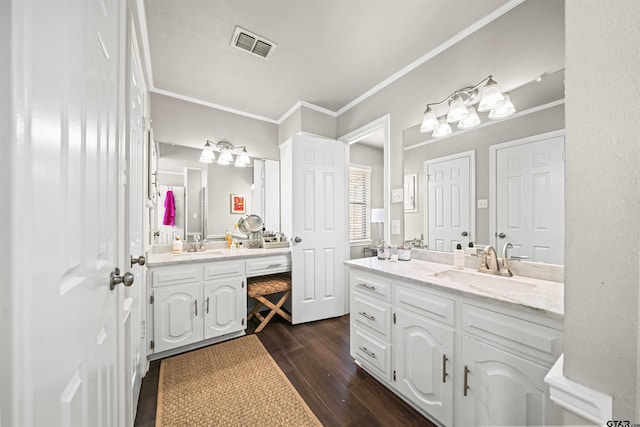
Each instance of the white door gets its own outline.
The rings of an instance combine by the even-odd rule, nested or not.
[[[143,220],[145,196],[144,179],[144,159],[145,133],[144,112],[145,90],[138,49],[136,44],[133,22],[129,21],[130,35],[128,70],[127,117],[126,179],[123,190],[127,196],[126,207],[126,223],[125,234],[129,242],[125,256],[125,262],[133,258],[137,260],[144,253],[143,242]],[[144,268],[137,263],[130,263],[126,267],[134,276],[134,286],[125,288],[123,325],[124,345],[125,404],[125,413],[126,425],[133,425],[144,368],[144,338],[142,334],[142,320],[145,316],[143,300],[144,290]]]
[[[110,426],[120,424],[118,317],[123,285],[110,288],[110,274],[118,266],[119,246],[124,243],[118,239],[118,151],[123,122],[119,105],[122,101],[119,67],[124,57],[119,41],[124,40],[123,2],[88,0],[80,2],[13,2],[11,7],[12,41],[14,132],[3,155],[12,155],[12,198],[3,205],[12,212],[12,227],[21,238],[10,240],[14,275],[21,280],[6,285],[12,287],[12,342],[8,343],[12,356],[8,362],[14,375],[11,394],[1,398],[13,412],[7,414],[7,425],[79,425]]]
[[[496,149],[496,247],[502,247],[508,240],[514,247],[512,254],[522,256],[528,256],[532,261],[559,264],[563,264],[564,234],[564,136],[552,138]]]
[[[474,225],[472,220],[474,216],[472,209],[474,196],[471,182],[474,159],[474,152],[466,152],[455,156],[432,160],[425,162],[425,170],[428,206],[427,211],[427,219],[428,249],[451,252],[460,243],[464,248],[470,241],[474,241],[473,231]]]
[[[345,258],[346,213],[345,177],[346,167],[345,162],[346,148],[342,142],[303,135],[297,135],[283,145],[281,153],[283,187],[282,191],[283,205],[290,203],[289,212],[283,212],[283,230],[292,237],[292,323],[299,323],[339,316],[347,312],[344,262]],[[290,228],[285,225],[291,223]]]

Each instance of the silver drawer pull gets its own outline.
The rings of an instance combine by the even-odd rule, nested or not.
[[[374,353],[370,351],[365,347],[359,347],[359,349],[367,355],[372,358],[376,358],[375,353]]]
[[[368,319],[368,320],[375,321],[375,317],[366,313],[367,312],[359,312],[360,315]]]
[[[358,287],[373,291],[375,291],[375,286],[364,284],[366,283],[358,283],[357,285]]]
[[[276,268],[281,266],[283,264],[279,263],[277,264],[271,264],[266,268]]]

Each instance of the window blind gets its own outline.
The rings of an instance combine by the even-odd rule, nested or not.
[[[370,227],[371,197],[371,168],[350,166],[349,189],[349,211],[350,241],[361,240],[366,240],[371,238]]]

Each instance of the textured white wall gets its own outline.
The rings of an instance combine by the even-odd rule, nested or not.
[[[565,375],[576,381],[613,397],[614,418],[640,423],[639,373],[640,197],[640,153],[639,146],[640,122],[637,111],[640,100],[640,1],[566,0],[566,182],[565,349]]]

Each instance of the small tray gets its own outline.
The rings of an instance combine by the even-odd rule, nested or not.
[[[272,248],[284,248],[289,247],[289,241],[279,242],[269,242],[265,241],[264,243],[263,241],[263,248],[267,249]]]

